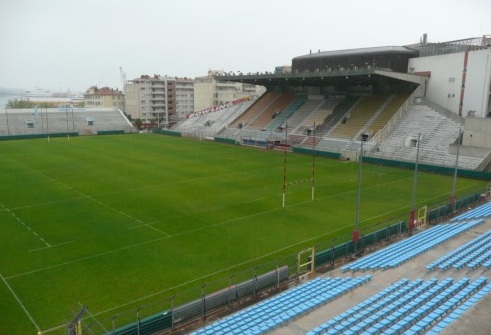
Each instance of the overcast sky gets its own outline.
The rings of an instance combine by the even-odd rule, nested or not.
[[[204,76],[209,69],[222,69],[226,71],[256,72],[273,71],[276,65],[290,65],[293,57],[319,51],[350,49],[362,47],[404,45],[418,42],[423,33],[427,33],[431,42],[439,42],[491,34],[491,0],[408,0],[353,0],[341,1],[319,0],[123,0],[0,0],[0,87],[31,89],[38,87],[44,89],[82,91],[93,85],[123,89],[118,67],[122,66],[129,80],[144,74],[156,74],[183,77]]]

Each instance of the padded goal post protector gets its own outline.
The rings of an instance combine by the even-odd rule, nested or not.
[[[358,243],[359,237],[359,231],[358,229],[354,229],[353,232],[352,239],[354,244]]]
[[[408,223],[409,227],[408,227],[410,232],[411,231],[415,228],[416,222],[415,213],[417,212],[413,209],[412,209],[409,214],[409,221]]]

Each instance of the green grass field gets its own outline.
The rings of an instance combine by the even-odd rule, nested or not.
[[[175,294],[295,253],[302,249],[338,236],[348,236],[354,226],[359,164],[316,157],[315,201],[311,201],[311,182],[287,187],[286,207],[282,209],[283,152],[258,150],[242,147],[149,134],[129,135],[44,139],[0,142],[0,334],[34,334],[66,322],[82,304],[87,305],[91,313],[104,320],[115,314],[169,297]],[[367,231],[375,224],[391,218],[406,217],[411,201],[413,171],[364,164],[361,196],[360,229]],[[418,206],[448,200],[452,186],[452,176],[419,173],[417,199]],[[288,153],[287,158],[287,181],[294,181],[311,178],[313,157]],[[459,178],[458,194],[466,194],[485,182]]]

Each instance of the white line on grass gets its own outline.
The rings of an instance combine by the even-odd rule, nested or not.
[[[233,269],[256,261],[270,256],[282,251],[302,244],[306,242],[312,241],[318,238],[344,229],[353,225],[350,225],[343,227],[318,236],[301,241],[295,243],[280,249],[278,249],[267,254],[261,256],[232,266],[224,269],[219,270],[196,279],[168,288],[134,300],[129,302],[106,310],[93,314],[93,316],[96,316],[111,312],[111,311],[122,308],[140,301],[142,301],[175,289],[197,282],[201,281],[209,277],[214,276],[223,272],[227,272]]]
[[[163,231],[156,228],[149,224],[147,224],[143,225],[149,228],[158,232],[167,237],[171,237],[171,235]]]
[[[84,193],[58,180],[54,179],[49,176],[42,173],[41,172],[23,164],[17,161],[10,159],[13,162],[28,170],[29,170],[52,182],[57,184],[66,189],[79,194],[83,198],[91,200],[96,203],[109,209],[123,216],[125,216],[139,223],[144,223],[139,219],[134,217],[122,211],[100,201],[96,199],[92,196]]]
[[[153,230],[157,231],[163,235],[167,237],[171,237],[172,235],[162,230],[158,229],[152,226],[155,224],[161,223],[163,221],[154,221],[154,222],[143,224],[136,226],[128,227],[127,229],[131,230],[141,228],[143,227],[147,227]]]
[[[245,204],[250,203],[251,203],[259,201],[266,199],[265,197],[261,198],[245,201],[241,203]]]
[[[25,313],[32,323],[38,332],[41,332],[41,330],[39,326],[38,325],[25,306],[12,288],[8,283],[6,279],[4,278],[2,274],[0,274],[0,277],[4,283]]]
[[[44,250],[60,246],[76,242],[73,240],[71,241],[69,241],[54,245],[52,245],[49,247],[45,247],[33,249],[32,249],[27,252],[33,252],[37,251]]]
[[[46,267],[41,268],[34,270],[21,273],[6,277],[6,279],[10,279],[36,273],[53,269],[59,267],[69,265],[88,260],[109,254],[115,253],[120,251],[129,249],[134,247],[138,247],[144,245],[160,241],[170,237],[161,237],[156,239],[155,239],[130,245],[121,248],[110,250],[100,253],[80,258],[65,262]]]
[[[51,246],[44,238],[40,237],[38,233],[33,230],[14,213],[4,205],[2,204],[0,204],[0,208],[1,207],[7,212],[17,221],[20,223],[35,236],[48,247],[52,247]]]

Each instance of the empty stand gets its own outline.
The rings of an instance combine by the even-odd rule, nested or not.
[[[421,134],[419,161],[422,163],[443,166],[455,167],[456,155],[449,152],[449,145],[454,143],[457,139],[459,132],[463,127],[463,119],[459,119],[455,117],[450,118],[428,106],[423,104],[414,104],[409,106],[408,110],[400,120],[398,124],[394,126],[390,134],[381,141],[373,152],[367,155],[396,160],[407,161],[415,161],[417,152],[417,143],[418,135]],[[459,157],[459,168],[470,169],[475,169],[482,161],[485,157],[475,157],[465,156],[461,154]]]
[[[342,267],[342,271],[362,271],[394,268],[411,259],[458,235],[485,221],[482,219],[465,222],[441,224],[425,230],[397,243],[391,245],[385,248],[364,257],[356,261]]]
[[[276,129],[281,127],[288,119],[291,116],[303,105],[306,100],[306,96],[302,95],[300,96],[296,96],[295,98],[286,108],[273,118],[273,120],[268,124],[266,128],[271,131],[275,131]],[[307,108],[309,107],[308,105]]]
[[[371,118],[375,116],[376,113],[381,111],[385,107],[384,105],[389,97],[384,94],[378,94],[376,95],[363,97],[358,105],[345,115],[343,119],[328,133],[329,137],[334,137],[346,139],[355,139],[356,135],[360,132]]]
[[[288,128],[288,132],[294,134],[292,133],[297,133],[296,129],[308,118],[310,114],[317,110],[323,105],[325,104],[326,99],[309,99],[311,98],[305,100],[301,106],[288,118],[287,122]]]
[[[219,110],[202,115],[189,118],[180,122],[173,127],[173,130],[179,131],[185,135],[196,137],[214,136],[227,127],[230,122],[244,113],[253,103],[251,100]]]
[[[369,133],[373,135],[383,128],[392,118],[399,109],[406,101],[410,95],[408,94],[393,94],[385,108],[383,108],[379,114],[366,126],[364,130]]]
[[[371,279],[371,276],[356,277],[318,278],[304,284],[286,291],[274,297],[259,303],[209,325],[192,333],[193,335],[214,334],[212,335],[228,334],[264,334],[296,318],[309,312],[318,307],[331,301],[365,283]]]
[[[324,123],[319,126],[316,130],[316,134],[319,136],[326,136],[331,129],[348,113],[356,107],[360,100],[360,98],[355,96],[347,96],[344,100],[340,100],[333,109],[332,113],[328,114],[324,120]]]
[[[253,129],[260,130],[265,129],[267,125],[289,105],[295,100],[295,96],[290,93],[284,93],[279,96],[269,105],[259,113],[258,113],[254,119],[247,124],[248,129]]]
[[[120,110],[116,110],[111,108],[90,109],[80,108],[65,108],[52,109],[41,109],[36,112],[33,110],[11,110],[7,115],[0,115],[0,136],[8,136],[31,135],[63,133],[77,133],[81,135],[90,134],[96,134],[102,132],[118,131],[127,132],[133,131],[133,127],[129,121]]]
[[[486,261],[491,260],[491,230],[477,237],[471,241],[463,245],[426,266],[426,269],[431,270],[437,269],[446,270],[452,267],[457,269],[461,269],[465,266],[475,270],[479,265],[484,265]]]
[[[475,208],[462,214],[457,216],[450,220],[453,222],[464,220],[473,219],[491,216],[491,202],[488,202]]]
[[[271,105],[275,100],[279,98],[280,94],[272,91],[268,91],[258,98],[246,112],[241,115],[230,124],[229,127],[236,128],[241,128],[248,124],[264,111],[267,107]]]
[[[315,131],[317,135],[322,126],[326,121],[333,113],[335,109],[338,105],[342,99],[339,95],[335,97],[331,97],[323,101],[321,105],[312,110],[310,114],[299,124],[294,128],[293,132],[299,134],[311,134],[315,126]]]
[[[362,302],[306,333],[308,335],[333,334],[420,334],[427,330],[444,328],[489,292],[491,286],[487,285],[487,277],[480,277],[473,281],[465,277],[457,281],[452,278],[440,280],[433,278],[426,281],[419,279],[412,281],[404,278]]]

